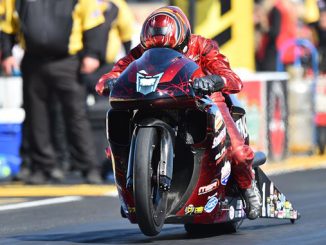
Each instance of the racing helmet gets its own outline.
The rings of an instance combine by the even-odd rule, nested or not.
[[[140,38],[141,45],[144,49],[148,49],[154,47],[168,47],[180,51],[184,53],[187,51],[187,46],[190,39],[191,32],[191,28],[188,20],[186,16],[179,7],[172,6],[166,6],[158,9],[149,15],[149,16],[145,21],[142,27]]]

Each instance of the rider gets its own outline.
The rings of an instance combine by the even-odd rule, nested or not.
[[[130,51],[128,55],[118,61],[110,72],[101,77],[96,86],[97,93],[101,95],[108,95],[120,75],[127,67],[131,62],[139,58],[145,50],[155,47],[168,47],[176,50],[180,52],[197,63],[202,69],[206,76],[194,79],[193,84],[193,88],[199,90],[212,93],[211,98],[216,104],[220,110],[231,138],[232,155],[234,164],[232,171],[234,178],[238,184],[247,202],[246,214],[249,219],[256,219],[259,215],[261,203],[260,195],[255,183],[252,169],[252,165],[254,154],[251,148],[246,144],[238,131],[223,97],[222,93],[228,94],[237,93],[242,89],[242,83],[239,77],[231,70],[227,58],[220,53],[216,42],[191,33],[191,28],[188,20],[182,10],[175,6],[161,7],[149,15],[143,25],[140,37],[140,44]]]

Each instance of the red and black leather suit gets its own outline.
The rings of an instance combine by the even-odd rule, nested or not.
[[[251,183],[253,178],[252,173],[252,162],[254,154],[250,147],[244,144],[244,141],[237,129],[226,104],[222,93],[230,94],[240,92],[243,85],[240,79],[231,69],[227,58],[219,52],[218,46],[216,42],[197,35],[192,34],[188,45],[188,49],[185,55],[197,63],[201,68],[205,74],[216,74],[222,77],[226,83],[221,92],[216,92],[211,95],[211,99],[216,103],[221,112],[230,136],[234,161],[236,163],[232,167],[232,172],[235,179],[241,189],[246,189],[251,187]],[[140,57],[143,53],[145,51],[140,44],[133,49],[132,49],[128,55],[118,61],[110,72],[103,75],[96,86],[96,91],[100,94],[102,94],[106,81],[110,79],[118,78],[131,62]]]

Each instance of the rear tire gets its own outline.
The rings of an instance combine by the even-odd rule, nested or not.
[[[164,223],[167,203],[167,192],[163,192],[159,187],[159,172],[160,150],[160,144],[158,132],[155,128],[145,127],[147,128],[139,128],[135,144],[133,177],[134,195],[136,211],[137,222],[142,232],[148,236],[155,236],[160,232]]]

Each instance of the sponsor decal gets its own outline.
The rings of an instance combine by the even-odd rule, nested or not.
[[[195,207],[194,214],[199,214],[203,213],[204,209],[204,207],[202,206],[198,206],[200,207]]]
[[[212,147],[212,149],[218,146],[226,137],[226,128],[224,127],[218,136],[214,137]]]
[[[284,207],[286,208],[284,209],[291,209],[292,208],[292,204],[288,201],[285,201]]]
[[[128,213],[135,213],[136,212],[136,208],[134,207],[128,207]]]
[[[220,111],[217,111],[215,117],[214,126],[215,132],[219,132],[217,131],[222,127],[223,123],[223,119]]]
[[[221,151],[215,156],[215,160],[218,160],[222,155],[223,157],[223,155],[226,151],[226,147],[223,147]]]
[[[233,220],[235,216],[235,211],[233,206],[230,206],[229,211],[229,216],[230,220]]]
[[[224,201],[220,201],[220,209],[223,210],[229,210],[228,200],[226,198]]]
[[[198,191],[198,195],[202,195],[212,191],[216,189],[217,189],[218,185],[219,185],[219,181],[217,180],[212,183],[206,186],[204,186],[200,187]]]
[[[270,184],[269,190],[270,188],[269,194],[267,197],[263,197],[263,201],[264,199],[266,203],[266,215],[267,217],[283,219],[297,219],[297,211],[293,209],[291,202],[287,200],[285,194],[281,193],[274,187],[274,183],[272,181]]]
[[[243,204],[242,200],[237,200],[236,210],[237,209],[238,210],[242,210],[243,208]]]
[[[276,204],[276,210],[281,210],[283,205],[281,201],[277,201]]]
[[[297,213],[297,211],[293,210],[292,210],[288,213],[290,213],[290,216],[288,216],[292,219],[297,219],[298,218]]]
[[[136,91],[146,95],[152,92],[155,92],[156,89],[160,80],[164,73],[157,74],[152,76],[153,75],[148,75],[146,71],[142,70],[138,72],[137,73],[137,78]]]
[[[239,120],[238,119],[235,123],[237,127],[238,130],[243,138],[247,138],[248,136],[248,131],[246,123],[246,119],[244,115],[243,118],[242,116]]]
[[[199,214],[203,213],[204,209],[204,207],[203,206],[195,207],[195,206],[191,204],[189,205],[185,208],[185,215]]]
[[[223,123],[223,119],[222,115],[220,111],[217,111],[215,117],[214,124],[214,128],[215,132],[219,132],[217,131],[222,127]]]
[[[286,213],[282,210],[278,211],[277,217],[280,218],[284,218],[285,214]]]
[[[185,208],[185,214],[188,215],[193,213],[194,211],[194,205],[191,204],[189,205]]]
[[[245,214],[243,210],[237,210],[239,211],[235,211],[235,217],[238,218],[242,218],[246,215]]]
[[[230,176],[231,172],[231,165],[229,161],[226,161],[224,164],[223,168],[221,170],[221,183],[222,185],[226,185]]]
[[[204,208],[204,211],[207,213],[211,213],[214,209],[218,203],[218,201],[217,197],[211,197],[213,198],[209,199]]]

